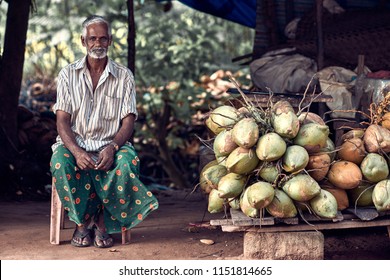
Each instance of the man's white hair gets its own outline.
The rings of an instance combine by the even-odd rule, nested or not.
[[[82,35],[85,39],[86,38],[87,32],[87,27],[92,24],[95,23],[102,23],[106,24],[108,32],[108,35],[111,36],[111,28],[110,24],[104,17],[96,15],[93,15],[89,17],[82,23]]]

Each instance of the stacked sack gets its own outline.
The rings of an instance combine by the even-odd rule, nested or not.
[[[383,201],[383,189],[390,193],[386,179],[382,183],[383,176],[389,174],[367,174],[372,168],[371,156],[378,161],[379,152],[373,156],[364,151],[364,158],[359,165],[342,156],[352,154],[343,147],[336,150],[333,142],[329,137],[329,128],[319,116],[311,112],[296,112],[288,101],[282,100],[268,106],[267,110],[248,104],[239,108],[228,105],[218,107],[211,111],[205,123],[209,130],[215,135],[212,148],[216,158],[204,166],[200,174],[200,186],[203,192],[208,194],[208,212],[213,213],[221,212],[228,207],[239,209],[249,217],[259,217],[264,208],[271,216],[282,218],[295,217],[300,210],[309,210],[321,218],[334,218],[339,210],[347,208],[350,204],[374,204],[379,212],[389,209],[390,202]],[[350,133],[343,145],[354,139],[362,140],[364,134],[359,138],[357,133]],[[386,186],[372,187],[374,181]],[[369,203],[363,199],[368,196],[372,198]]]

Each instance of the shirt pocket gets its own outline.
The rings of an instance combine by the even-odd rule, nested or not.
[[[103,98],[100,110],[100,115],[104,121],[113,121],[119,118],[120,116],[121,107],[122,99],[120,96],[103,94]]]

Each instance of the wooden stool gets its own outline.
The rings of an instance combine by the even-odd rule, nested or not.
[[[50,243],[56,245],[60,245],[60,237],[61,229],[64,229],[64,214],[65,212],[55,187],[53,183],[52,186],[51,206],[50,229]],[[127,230],[122,232],[122,244],[126,244],[130,243],[131,235],[131,230]]]

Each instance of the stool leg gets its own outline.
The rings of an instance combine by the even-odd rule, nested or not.
[[[131,239],[131,230],[125,230],[127,231],[122,231],[122,244],[129,244]]]
[[[51,206],[50,227],[50,243],[52,244],[59,245],[60,241],[60,234],[61,226],[63,229],[64,225],[63,221],[64,219],[64,210],[62,206],[62,204],[59,198],[55,187],[53,183],[52,186]]]

